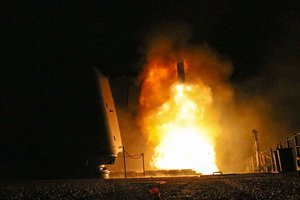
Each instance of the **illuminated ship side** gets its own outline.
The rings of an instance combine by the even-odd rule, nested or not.
[[[96,94],[94,97],[94,110],[97,114],[96,120],[94,122],[96,127],[96,132],[87,135],[86,139],[86,149],[85,174],[89,177],[95,178],[96,177],[104,178],[108,178],[109,171],[105,167],[106,164],[114,164],[115,160],[117,156],[122,150],[122,144],[121,137],[117,115],[112,94],[110,86],[109,81],[100,71],[95,68],[95,76],[94,83],[96,87]]]
[[[108,164],[113,164],[118,153],[122,151],[122,144],[117,115],[109,83],[108,79],[100,72],[95,68],[96,74],[96,81],[98,100],[98,108],[100,112],[99,121],[99,131],[100,129],[99,137],[95,138],[95,145],[93,145],[92,154],[88,161],[99,165]]]

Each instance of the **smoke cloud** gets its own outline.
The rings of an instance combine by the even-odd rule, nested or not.
[[[143,92],[154,93],[161,91],[165,91],[176,81],[176,77],[174,69],[170,69],[171,63],[179,59],[184,59],[186,66],[186,78],[188,82],[199,81],[211,88],[213,100],[212,104],[208,109],[208,123],[215,122],[217,127],[214,132],[216,157],[218,168],[225,172],[244,171],[244,160],[248,157],[253,154],[253,141],[251,133],[252,129],[257,129],[259,132],[259,139],[264,149],[268,149],[270,146],[275,144],[280,139],[279,135],[285,131],[285,127],[281,124],[273,116],[273,109],[272,105],[264,95],[251,95],[251,91],[247,91],[247,87],[243,88],[243,85],[234,85],[229,81],[234,68],[229,59],[221,55],[215,50],[207,44],[194,44],[190,42],[191,36],[191,31],[190,27],[184,24],[165,24],[154,31],[150,32],[145,42],[144,50],[145,58],[145,62],[143,70],[140,77],[141,87],[146,80],[145,75],[151,73],[150,65],[153,66],[153,62],[161,68],[160,73],[165,73],[165,80],[153,80],[165,83],[158,85],[153,85],[153,87],[141,90],[140,109],[137,118],[142,131],[147,138],[147,134],[143,129],[143,116],[152,111],[169,98],[169,93],[162,93],[159,95],[160,99],[152,99],[150,95],[145,95],[149,98],[143,98]],[[148,143],[147,153],[152,154],[152,145]]]

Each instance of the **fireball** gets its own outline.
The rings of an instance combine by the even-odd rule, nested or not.
[[[142,87],[140,99],[142,114],[142,127],[148,136],[148,141],[155,145],[154,152],[150,164],[156,169],[192,169],[204,174],[209,174],[219,170],[216,166],[214,144],[214,137],[216,129],[216,125],[210,120],[208,111],[211,106],[213,101],[211,88],[205,85],[201,80],[187,81],[183,83],[177,80],[176,71],[176,62],[164,62],[154,61],[149,63],[145,75]],[[188,73],[185,75],[188,77]]]

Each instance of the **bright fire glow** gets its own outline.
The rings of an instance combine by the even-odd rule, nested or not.
[[[156,64],[150,67],[150,71],[144,80],[140,98],[142,107],[146,110],[143,114],[143,127],[149,136],[149,141],[155,144],[154,150],[154,154],[151,161],[151,165],[157,169],[192,169],[205,174],[210,174],[215,171],[218,171],[215,160],[214,142],[213,133],[216,129],[207,117],[207,111],[212,102],[212,98],[211,89],[205,85],[199,80],[191,83],[187,82],[183,84],[177,83],[175,67],[171,66],[172,71],[168,71],[167,68],[160,69]],[[174,83],[169,85],[160,80],[166,80],[166,76],[170,76],[168,80],[172,80]],[[166,73],[159,73],[163,71]],[[151,107],[154,103],[156,105]]]

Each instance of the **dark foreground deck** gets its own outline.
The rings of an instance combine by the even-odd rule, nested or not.
[[[86,180],[52,180],[18,181],[4,181],[0,182],[0,199],[158,199],[157,194],[159,191],[161,199],[282,199],[300,199],[300,173],[293,173],[291,174],[248,174],[193,177],[144,178],[132,179]]]

